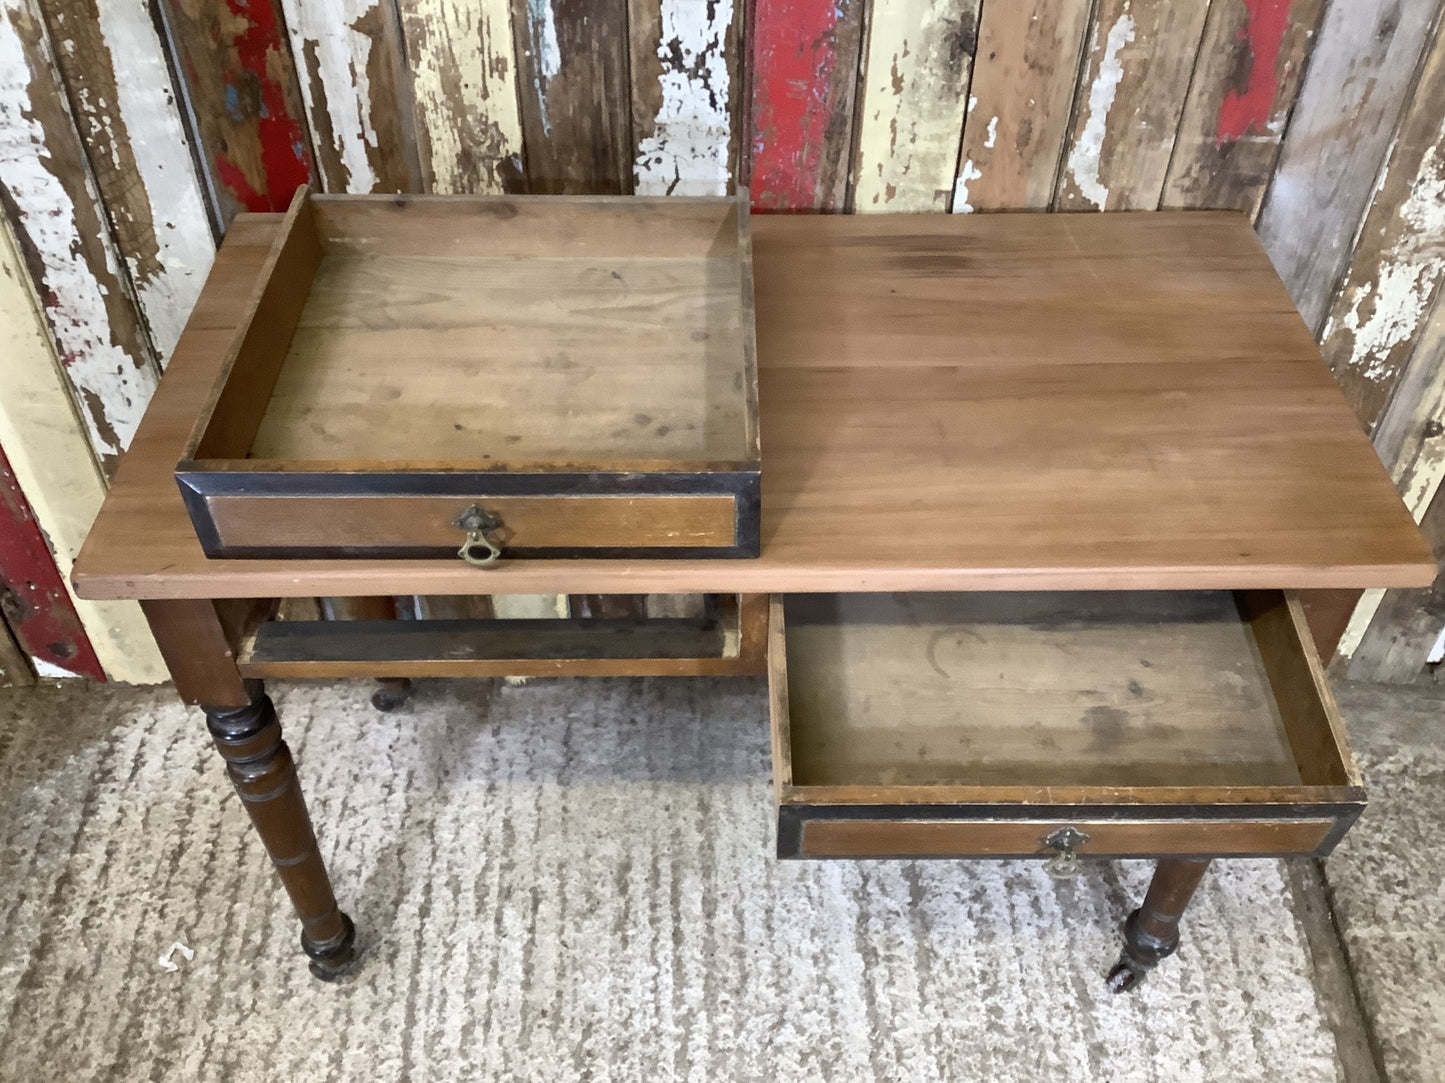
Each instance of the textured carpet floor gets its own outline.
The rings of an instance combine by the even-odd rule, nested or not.
[[[374,713],[365,683],[279,686],[274,690],[342,903],[358,922],[365,961],[344,985],[312,982],[296,948],[297,927],[195,714],[178,706],[169,690],[46,689],[0,692],[0,1079],[251,1080],[949,1080],[1337,1080],[1341,1075],[1282,867],[1276,862],[1226,862],[1211,871],[1185,922],[1185,947],[1136,994],[1110,998],[1101,977],[1116,956],[1118,923],[1145,887],[1146,863],[1095,864],[1080,880],[1057,885],[1034,863],[778,863],[773,857],[765,698],[753,679],[426,683],[402,713]],[[157,959],[177,939],[196,951],[171,974]]]
[[[1325,866],[1339,926],[1353,964],[1362,1005],[1369,1017],[1385,1074],[1390,1083],[1441,1083],[1445,1078],[1445,891],[1440,854],[1445,835],[1445,687],[1380,688],[1376,686],[1343,684],[1337,691],[1367,783],[1371,803],[1359,822]]]

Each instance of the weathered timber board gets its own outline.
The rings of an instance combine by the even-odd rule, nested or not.
[[[317,171],[324,191],[336,193],[420,192],[421,172],[413,129],[409,84],[395,0],[282,0],[291,49],[313,139]]]
[[[1321,349],[1363,425],[1373,428],[1417,346],[1445,275],[1445,33],[1437,33],[1400,127],[1322,333]]]
[[[1044,209],[1050,206],[1071,112],[1075,80],[1089,18],[1089,0],[1049,0],[1034,4],[987,3],[983,5],[977,50],[973,63],[970,97],[951,209],[957,214],[978,210]]]
[[[1438,0],[1401,0],[1384,6],[1373,0],[1332,0],[1321,25],[1258,224],[1260,238],[1310,329],[1318,333],[1324,322],[1399,119],[1415,78],[1417,65],[1440,6]]]
[[[95,455],[109,474],[133,435],[158,377],[154,352],[138,312],[58,76],[52,47],[34,0],[6,0],[0,8],[0,200],[37,296]]]
[[[977,40],[979,0],[902,0],[871,5],[861,89],[851,209],[859,213],[946,211],[952,201],[967,103],[969,81]]]
[[[417,140],[425,191],[446,194],[494,194],[523,191],[522,128],[518,102],[520,73],[515,54],[511,6],[507,0],[397,0],[411,75]]]
[[[843,211],[851,168],[851,149],[865,0],[803,0],[787,5],[751,0],[749,55],[752,91],[749,104],[749,185],[753,208],[760,211]]]
[[[279,0],[210,0],[200,4],[177,0],[158,0],[177,51],[177,66],[184,78],[223,230],[238,211],[284,211],[296,188],[313,180],[310,136]]]
[[[1198,51],[1208,4],[1178,4],[1170,0],[1098,0],[1092,23],[1055,205],[1060,210],[1132,210],[1157,208],[1164,184],[1176,133]]]
[[[1285,126],[1296,97],[1313,36],[1323,13],[1326,0],[1215,0],[1210,6],[1160,205],[1170,208],[1204,207],[1238,209],[1254,217],[1262,203],[1277,157]]]

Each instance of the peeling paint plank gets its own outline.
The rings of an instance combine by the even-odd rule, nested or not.
[[[278,0],[160,0],[178,53],[177,61],[187,85],[205,161],[219,205],[220,220],[227,225],[238,211],[280,211],[286,208],[297,187],[313,181],[311,152],[303,105]]]
[[[739,142],[736,137],[741,81],[739,66],[742,3],[731,0],[630,0],[633,164],[633,190],[638,195],[725,196],[737,170]]]
[[[0,205],[16,236],[25,268],[43,305],[44,316],[93,451],[106,473],[111,473],[134,432],[157,380],[155,358],[114,245],[58,76],[44,25],[32,0],[0,1]]]
[[[1056,204],[1059,210],[1116,210],[1155,209],[1159,204],[1209,6],[1205,3],[1179,3],[1168,0],[1099,0],[1090,32],[1087,57],[1076,97],[1075,116],[1067,146]]]
[[[416,192],[422,189],[397,9],[393,0],[282,0],[292,53],[298,74],[323,191],[335,193]]]
[[[417,139],[425,191],[447,194],[494,194],[523,190],[523,135],[518,100],[520,75],[515,53],[510,0],[398,0],[411,72]]]
[[[30,508],[10,469],[4,451],[0,449],[0,610],[19,644],[43,675],[73,676],[105,681],[105,677]]]
[[[1376,428],[1373,441],[1407,505],[1419,519],[1445,481],[1445,290],[1438,290],[1434,305],[1404,374]]]
[[[1445,36],[1437,36],[1399,130],[1325,326],[1320,346],[1345,394],[1366,428],[1373,428],[1416,347],[1445,275]]]
[[[1310,328],[1318,333],[1323,324],[1394,133],[1440,0],[1397,0],[1384,6],[1372,0],[1333,0],[1324,16],[1256,231]]]
[[[530,192],[548,194],[630,194],[633,178],[627,0],[513,0],[513,22],[519,60],[518,93],[524,138],[527,186]]]
[[[1075,81],[1089,18],[1090,0],[1048,0],[1034,4],[984,3],[952,210],[961,213],[978,210],[1043,209],[1050,205],[1069,121]]]
[[[874,0],[870,16],[857,141],[852,206],[857,213],[945,211],[951,205],[963,131],[970,74],[977,43],[979,0]]]
[[[14,478],[29,505],[29,515],[41,530],[72,607],[103,670],[112,678],[133,683],[155,683],[168,677],[139,607],[133,602],[101,602],[77,599],[67,586],[70,570],[104,497],[104,485],[77,417],[48,336],[46,325],[10,230],[0,221],[0,374],[0,446],[6,448]]]
[[[850,156],[865,0],[802,0],[786,5],[754,0],[755,8],[749,22],[752,91],[749,106],[749,189],[753,209],[761,211],[843,211],[851,168]]]
[[[174,93],[164,50],[145,0],[45,0],[44,13],[75,122],[150,335],[162,363],[169,357],[209,270],[215,250],[202,189]]]
[[[1324,0],[1214,0],[1208,15],[1198,61],[1182,117],[1162,201],[1164,208],[1229,208],[1257,215],[1276,161],[1285,125],[1297,94],[1308,53],[1324,9]]]

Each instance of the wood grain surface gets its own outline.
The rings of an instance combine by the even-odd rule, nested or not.
[[[1128,216],[767,217],[754,220],[758,342],[765,466],[761,557],[742,561],[515,561],[479,575],[459,561],[208,561],[202,556],[171,476],[277,226],[275,217],[238,221],[76,568],[77,590],[96,597],[694,591],[1168,588],[1426,585],[1435,575],[1431,556],[1242,215],[1193,213]]]

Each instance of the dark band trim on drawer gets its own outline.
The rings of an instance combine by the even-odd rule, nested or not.
[[[994,808],[992,816],[969,815],[962,809],[802,808],[784,805],[778,809],[778,857],[783,858],[838,857],[850,858],[1017,857],[1049,854],[1042,839],[1061,826],[1072,825],[1091,837],[1077,852],[1082,856],[1157,856],[1171,854],[1208,854],[1214,857],[1280,854],[1328,854],[1360,814],[1362,806],[1310,806],[1306,808],[1158,809],[1130,809],[1127,816],[1073,806],[1028,809],[1028,818]]]
[[[755,474],[709,475],[706,487],[654,475],[635,477],[547,475],[410,475],[406,476],[266,475],[255,485],[237,490],[205,472],[177,478],[206,554],[221,557],[452,557],[465,536],[454,521],[472,503],[500,515],[503,525],[498,537],[505,556],[688,557],[756,557],[759,546],[759,477]]]

